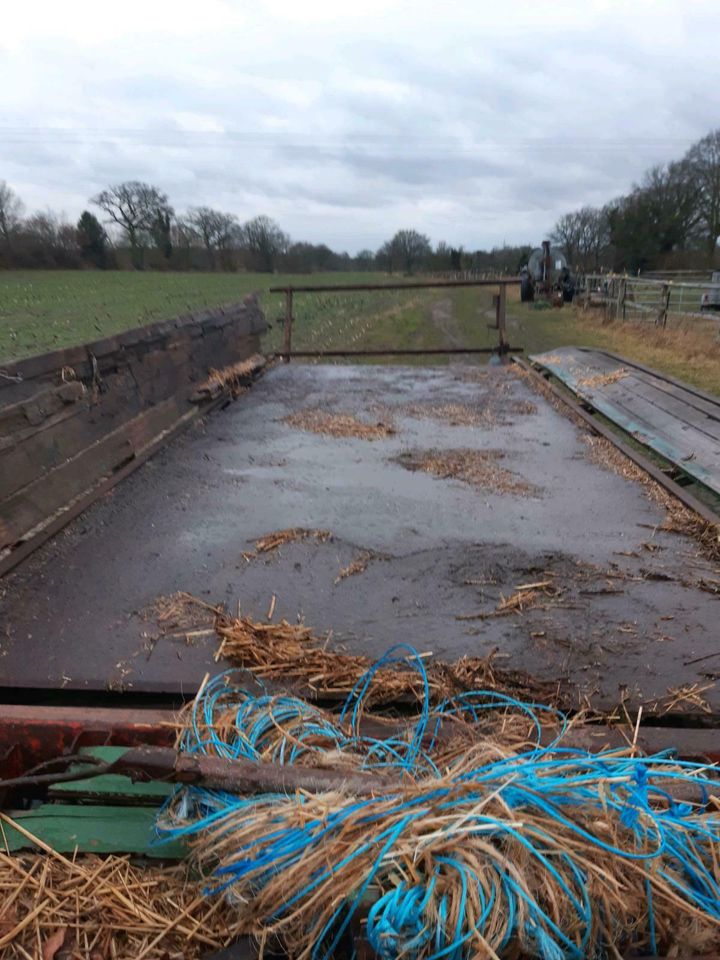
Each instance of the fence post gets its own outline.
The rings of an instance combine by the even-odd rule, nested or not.
[[[292,340],[293,308],[293,291],[289,286],[286,290],[286,306],[284,326],[284,362],[289,363],[290,359]]]
[[[656,326],[660,326],[665,327],[667,322],[667,315],[669,310],[671,291],[670,284],[664,283],[662,287],[659,310],[656,321]]]
[[[620,279],[618,287],[618,295],[616,307],[616,321],[620,318],[625,322],[626,316],[626,300],[627,278],[625,277]]]
[[[499,286],[499,292],[496,304],[496,322],[498,330],[499,346],[499,354],[502,359],[508,353],[509,347],[506,330],[506,285],[501,283]]]

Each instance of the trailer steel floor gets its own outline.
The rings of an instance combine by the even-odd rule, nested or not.
[[[513,368],[329,366],[293,364],[274,368],[241,399],[177,439],[4,580],[0,602],[0,688],[118,690],[192,694],[207,671],[216,672],[214,638],[202,637],[189,643],[160,636],[153,618],[143,614],[158,599],[181,589],[263,619],[275,594],[275,618],[303,619],[318,632],[332,631],[334,642],[375,655],[401,640],[444,657],[487,653],[496,648],[514,665],[548,678],[564,677],[599,703],[614,703],[622,696],[652,704],[680,684],[700,684],[714,711],[720,709],[720,695],[712,680],[720,671],[718,623],[717,567],[701,557],[696,541],[657,529],[665,514],[638,485],[591,461],[581,430],[538,395]],[[488,404],[507,412],[478,427],[456,426],[395,411],[396,435],[382,440],[338,439],[297,430],[282,421],[288,413],[315,407],[375,419],[397,404]],[[406,450],[502,449],[505,466],[539,489],[535,495],[498,494],[406,469],[392,459]],[[293,526],[332,530],[331,541],[295,543],[248,561],[243,557],[258,536]],[[489,614],[520,585],[550,581],[556,594],[523,614],[471,620],[456,618]],[[335,583],[337,576],[364,550],[374,555],[365,571]]]
[[[579,396],[588,399],[594,408],[642,443],[671,462],[684,473],[720,495],[720,400],[689,386],[603,351],[585,348],[568,347],[531,357],[532,361],[550,371]]]

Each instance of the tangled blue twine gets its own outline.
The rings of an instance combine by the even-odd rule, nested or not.
[[[476,954],[475,937],[483,936],[494,910],[501,909],[506,920],[502,941],[493,947],[498,953],[517,941],[541,960],[583,960],[599,921],[587,891],[586,871],[569,850],[561,852],[552,843],[553,826],[559,826],[610,857],[645,865],[646,945],[657,954],[655,907],[650,870],[691,907],[720,922],[720,885],[715,866],[720,855],[720,820],[674,800],[671,788],[679,783],[696,786],[699,802],[708,796],[707,766],[677,760],[670,750],[646,757],[608,752],[595,753],[562,744],[569,723],[563,715],[546,705],[523,702],[490,689],[467,692],[433,706],[424,660],[407,644],[392,647],[356,684],[338,715],[330,714],[297,697],[251,693],[236,685],[240,671],[228,671],[210,681],[195,701],[180,747],[186,752],[294,764],[309,752],[349,751],[362,758],[361,769],[409,775],[428,787],[419,796],[389,795],[352,799],[318,819],[309,815],[299,827],[276,817],[276,827],[245,847],[237,845],[229,862],[217,866],[209,894],[227,890],[247,878],[255,892],[338,835],[350,820],[362,824],[364,838],[333,864],[315,870],[301,889],[291,891],[268,922],[280,921],[324,882],[359,859],[372,861],[352,895],[341,902],[314,941],[313,959],[326,960],[335,955],[354,918],[364,911],[366,939],[381,960],[422,957],[431,960],[466,960]],[[495,882],[483,883],[459,857],[435,855],[419,882],[387,878],[394,846],[411,826],[426,815],[430,804],[435,813],[458,816],[464,830],[501,849],[509,841],[522,846],[537,869],[545,870],[575,912],[568,929],[561,929],[499,858],[489,858],[483,867]],[[444,723],[455,716],[477,725],[493,710],[518,713],[530,719],[535,741],[523,752],[441,776],[432,756]],[[188,786],[173,801],[174,817],[159,817],[159,834],[167,839],[198,834],[211,829],[233,832],[233,814],[252,819],[289,803],[286,795],[237,796],[223,791]],[[370,737],[361,733],[361,716],[376,673],[393,665],[418,673],[422,691],[420,711],[406,736]],[[613,812],[630,840],[622,847],[590,831],[588,816],[575,820],[573,810]],[[480,802],[496,791],[506,808],[518,816],[501,819],[488,813]],[[525,810],[541,815],[546,828],[524,833],[515,822]],[[560,732],[550,743],[542,744],[543,720],[556,721]],[[453,876],[461,899],[452,908],[444,889]],[[473,925],[465,916],[470,893],[480,908]]]

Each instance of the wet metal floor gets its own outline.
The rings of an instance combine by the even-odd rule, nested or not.
[[[334,641],[375,656],[400,640],[447,658],[498,650],[513,664],[548,678],[568,677],[582,691],[614,703],[625,688],[633,699],[654,700],[681,683],[711,684],[720,657],[686,666],[683,662],[718,652],[718,597],[697,585],[719,577],[692,540],[656,529],[664,515],[637,484],[591,462],[580,430],[538,395],[514,369],[450,366],[430,368],[292,365],[273,368],[248,394],[172,443],[3,581],[0,603],[0,686],[97,690],[112,688],[191,694],[207,671],[216,671],[214,638],[200,637],[191,644],[159,636],[155,622],[143,614],[158,598],[183,590],[264,620],[275,594],[275,618],[303,619],[319,633],[332,631]],[[500,494],[405,468],[394,460],[404,452],[468,449],[503,451],[503,466],[539,490],[533,495]],[[382,440],[340,439],[295,429],[282,421],[289,414],[314,407],[375,421],[392,416],[398,432]],[[243,557],[261,535],[296,526],[332,531],[331,541],[293,543],[249,560]],[[552,584],[540,604],[520,614],[458,620],[492,611],[518,587],[537,582]],[[451,426],[417,407],[460,405],[491,413],[477,426]],[[365,571],[336,582],[340,571],[366,550],[373,555]],[[703,694],[717,708],[717,687]]]

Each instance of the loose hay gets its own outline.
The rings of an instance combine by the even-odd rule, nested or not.
[[[221,369],[210,369],[208,378],[195,389],[195,396],[204,395],[208,397],[218,396],[223,390],[228,390],[234,398],[241,394],[250,382],[254,374],[266,364],[265,357],[261,354],[254,354],[250,358],[242,360]]]
[[[513,594],[506,597],[501,594],[500,599],[495,609],[489,612],[456,617],[460,620],[475,620],[488,619],[516,614],[521,614],[530,609],[536,608],[547,609],[560,594],[560,590],[550,580],[518,587]]]
[[[709,523],[689,509],[606,439],[586,432],[581,436],[589,451],[590,459],[596,464],[629,480],[639,483],[648,498],[665,510],[665,517],[658,529],[686,536],[700,544],[703,555],[715,562],[720,562],[720,522],[716,524]]]
[[[577,383],[580,388],[591,389],[609,385],[627,377],[630,373],[627,369],[620,367],[614,371],[604,374],[600,373],[584,378],[578,380]]]
[[[347,578],[364,572],[375,555],[368,551],[364,551],[361,555],[351,562],[348,566],[341,568],[339,573],[334,582],[336,584]]]
[[[524,480],[498,463],[506,455],[500,450],[478,450],[466,448],[452,450],[410,451],[397,456],[394,461],[409,470],[430,473],[443,479],[456,479],[481,489],[500,494],[538,497],[541,489]]]
[[[224,658],[233,665],[251,670],[259,678],[283,684],[302,684],[320,698],[338,698],[347,696],[373,663],[369,657],[327,649],[327,638],[318,637],[305,624],[291,624],[284,620],[277,623],[260,623],[249,617],[233,617],[220,608],[216,608],[216,628]],[[522,671],[504,670],[495,664],[496,654],[485,657],[463,657],[451,664],[433,659],[426,666],[431,697],[434,702],[475,688],[496,689],[553,703],[558,697],[558,683],[538,681]],[[419,699],[425,689],[415,673],[392,667],[381,669],[374,673],[370,689],[370,701],[376,704]]]
[[[392,436],[397,432],[392,424],[380,421],[373,424],[365,422],[349,414],[332,414],[319,409],[309,409],[285,417],[283,422],[295,428],[338,438],[358,438],[372,441]]]
[[[432,419],[450,426],[483,427],[506,426],[512,424],[511,416],[528,416],[537,412],[537,406],[527,399],[508,397],[501,393],[493,392],[485,396],[479,401],[471,404],[458,402],[441,403],[423,402],[380,407],[376,408],[383,411],[386,416],[403,416],[414,419]]]
[[[332,533],[326,530],[310,529],[296,527],[273,532],[262,537],[255,541],[255,545],[257,553],[265,553],[273,551],[288,543],[310,540],[311,539],[318,543],[323,543],[332,539]]]
[[[134,864],[128,856],[79,855],[70,859],[46,847],[46,852],[10,856],[0,851],[0,959],[7,960],[58,958],[65,960],[192,960],[234,942],[244,924],[234,908],[224,899],[208,900],[204,895],[204,885],[187,865]]]

